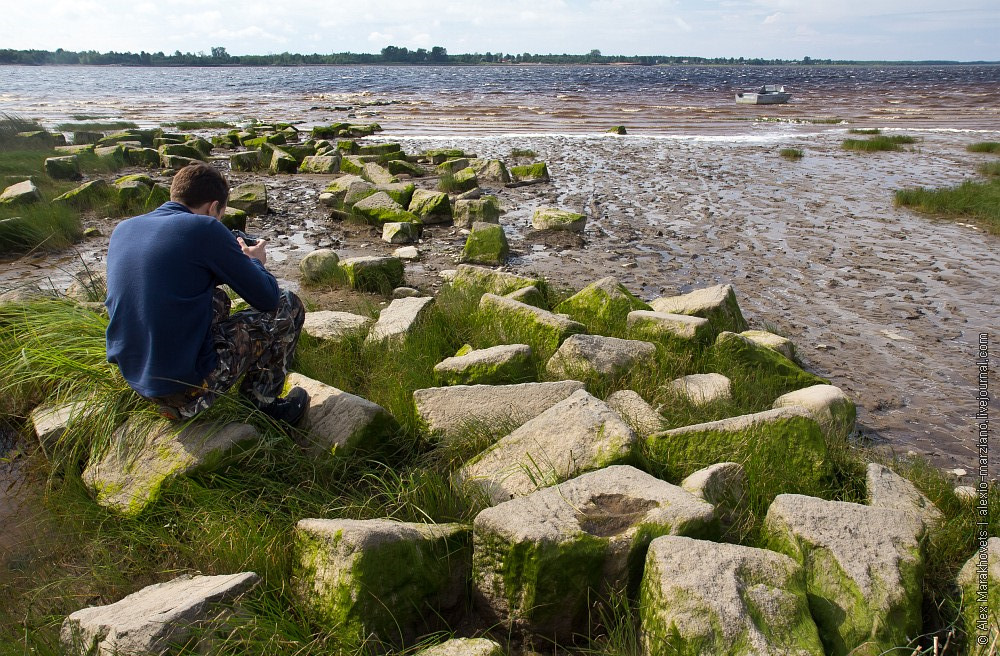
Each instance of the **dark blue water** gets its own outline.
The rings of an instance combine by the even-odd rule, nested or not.
[[[865,125],[994,130],[1000,125],[1000,66],[656,66],[521,66],[439,67],[330,66],[286,68],[184,68],[0,67],[0,111],[25,115],[52,124],[84,115],[126,119],[148,126],[179,118],[218,118],[231,121],[284,120],[313,124],[344,119],[343,107],[353,107],[353,118],[378,120],[388,132],[418,133],[590,132],[621,123],[652,134],[678,132],[738,132],[752,129],[739,123],[766,118],[809,126],[836,119]],[[753,89],[765,83],[784,84],[793,95],[790,105],[766,108],[734,105],[735,92]]]

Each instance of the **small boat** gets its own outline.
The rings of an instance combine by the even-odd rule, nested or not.
[[[791,94],[786,92],[784,86],[774,85],[763,85],[757,92],[737,93],[735,98],[737,103],[752,104],[783,104],[789,101]]]

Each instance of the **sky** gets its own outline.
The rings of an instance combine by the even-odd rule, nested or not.
[[[503,0],[463,0],[454,3],[425,0],[363,0],[350,3],[322,0],[36,0],[32,2],[5,2],[0,48],[152,52],[210,52],[212,47],[224,47],[230,55],[281,53],[379,52],[387,44],[412,49],[443,46],[451,53],[587,53],[597,48],[604,55],[658,55],[800,59],[907,60],[1000,61],[1000,0]]]

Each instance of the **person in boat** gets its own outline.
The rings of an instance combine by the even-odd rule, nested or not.
[[[222,222],[228,201],[229,185],[221,173],[208,164],[198,163],[183,167],[173,178],[168,202],[149,213],[122,221],[111,234],[107,257],[107,300],[109,322],[106,332],[107,360],[117,365],[127,383],[138,394],[154,402],[162,416],[176,420],[188,419],[208,408],[242,378],[239,395],[273,419],[295,426],[302,418],[308,405],[308,394],[298,387],[279,399],[304,321],[305,311],[301,300],[292,292],[280,289],[274,276],[266,268],[266,241],[261,239],[251,244],[233,234]],[[222,284],[239,294],[252,308],[230,314],[231,302]]]

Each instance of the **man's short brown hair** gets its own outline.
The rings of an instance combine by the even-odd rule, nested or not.
[[[204,163],[194,163],[180,169],[174,176],[170,190],[170,199],[191,208],[196,208],[213,201],[218,201],[223,205],[227,204],[229,193],[229,186],[223,175],[216,168]]]

